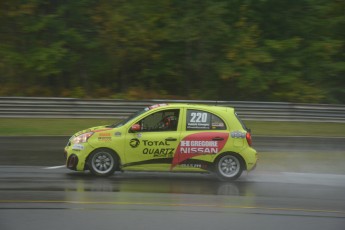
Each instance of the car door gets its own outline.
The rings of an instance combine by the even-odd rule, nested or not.
[[[208,167],[212,167],[211,163],[212,163],[216,155],[222,151],[229,138],[229,133],[225,121],[214,113],[209,111],[194,109],[187,109],[185,113],[185,120],[180,142],[173,160],[172,169],[189,169],[187,168],[195,169],[197,168],[207,170]]]
[[[132,124],[141,128],[139,131],[129,131],[126,137],[125,155],[126,159],[126,164],[123,165],[128,170],[154,170],[165,171],[169,170],[175,152],[180,140],[180,109],[163,109],[150,114]]]

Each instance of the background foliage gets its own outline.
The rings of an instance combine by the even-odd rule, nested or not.
[[[173,98],[225,100],[255,100],[318,103],[345,103],[345,64],[344,60],[345,24],[345,6],[343,0],[160,0],[143,1],[139,0],[80,0],[76,1],[64,0],[2,0],[0,6],[0,96],[50,96],[136,99],[141,98]]]

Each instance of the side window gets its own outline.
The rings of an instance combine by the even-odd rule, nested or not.
[[[157,112],[146,117],[139,121],[138,123],[141,127],[141,131],[144,132],[150,132],[171,131],[176,131],[178,126],[179,113],[180,109],[169,109],[171,110],[166,110]]]
[[[225,130],[226,126],[223,120],[217,116],[211,113],[203,111],[195,110],[187,110],[186,130]]]

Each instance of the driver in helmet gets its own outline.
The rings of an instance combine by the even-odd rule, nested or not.
[[[177,130],[177,128],[178,118],[174,115],[167,115],[169,116],[165,116],[162,120],[163,124],[163,129],[165,130],[169,130],[173,131]]]

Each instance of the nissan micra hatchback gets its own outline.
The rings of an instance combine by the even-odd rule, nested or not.
[[[134,114],[127,119],[119,123],[111,125],[96,127],[81,131],[71,137],[65,149],[66,165],[68,169],[79,171],[90,170],[92,174],[99,176],[108,176],[117,171],[157,171],[162,172],[166,171],[177,172],[214,172],[221,180],[236,180],[244,170],[250,171],[255,167],[257,160],[257,153],[251,146],[252,142],[250,132],[231,107],[183,104],[158,104],[146,108]]]

